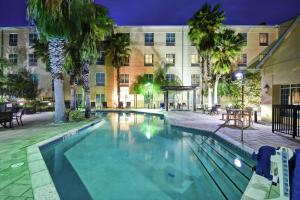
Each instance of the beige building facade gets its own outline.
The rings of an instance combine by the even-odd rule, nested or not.
[[[131,56],[127,65],[121,67],[121,102],[130,102],[134,106],[134,97],[130,92],[130,86],[135,80],[136,76],[146,74],[151,79],[156,68],[160,66],[168,65],[167,74],[167,78],[171,80],[176,77],[181,80],[183,86],[198,85],[201,79],[200,74],[199,59],[196,48],[190,42],[188,38],[188,26],[120,26],[117,31],[124,33],[128,33],[130,37]],[[41,92],[40,99],[48,99],[52,97],[52,83],[50,73],[45,70],[45,66],[40,60],[35,58],[31,46],[31,41],[36,33],[34,27],[19,27],[17,28],[0,28],[1,36],[1,50],[0,55],[16,62],[18,66],[27,68],[31,73],[36,74]],[[278,39],[280,32],[279,26],[263,26],[228,26],[237,32],[242,34],[245,40],[245,46],[241,55],[237,61],[236,68],[244,69],[251,65],[259,55]],[[99,52],[99,58],[96,65],[91,66],[90,80],[91,86],[91,101],[93,107],[101,107],[101,102],[106,101],[109,107],[117,107],[117,91],[116,72],[113,67],[109,66],[106,61],[103,52]],[[174,95],[170,97],[173,98],[174,103],[187,103],[187,94]],[[66,73],[64,85],[66,101],[70,100],[69,79]],[[82,89],[79,85],[77,88],[77,95],[79,103],[85,97]],[[138,107],[146,107],[145,100],[142,95],[138,95],[138,99],[137,103]],[[161,96],[154,99],[153,103],[158,107],[160,102],[163,102],[163,97]],[[197,100],[199,103],[199,94]]]

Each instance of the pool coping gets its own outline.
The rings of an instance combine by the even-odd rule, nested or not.
[[[93,126],[99,123],[104,122],[102,119],[98,119],[90,123],[78,128],[73,129],[42,141],[36,144],[27,147],[27,159],[29,168],[34,199],[39,200],[60,200],[60,198],[47,167],[41,153],[40,148],[42,146],[70,135],[76,134],[78,132]],[[131,109],[133,110],[98,110],[95,112],[131,112],[145,114],[151,114],[156,115],[163,116],[170,126],[178,127],[187,129],[195,131],[203,131],[208,132],[213,135],[222,139],[233,145],[237,148],[250,154],[252,154],[255,150],[239,142],[232,139],[225,135],[219,135],[209,130],[199,129],[181,125],[177,125],[173,123],[168,118],[167,113],[163,112],[160,113],[156,112],[150,112],[137,110]]]
[[[32,188],[34,199],[39,200],[60,200],[60,198],[57,191],[52,179],[45,162],[40,151],[40,147],[47,144],[65,137],[76,134],[81,131],[100,123],[105,122],[100,119],[98,119],[88,124],[80,127],[72,129],[68,131],[42,141],[31,146],[27,147],[27,158],[29,171],[30,173]]]

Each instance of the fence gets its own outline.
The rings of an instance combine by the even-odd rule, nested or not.
[[[272,111],[272,132],[278,132],[290,135],[292,135],[294,139],[296,137],[300,137],[300,105],[273,105]]]

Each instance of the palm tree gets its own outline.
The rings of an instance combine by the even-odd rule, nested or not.
[[[226,28],[218,33],[216,37],[216,48],[215,48],[212,56],[213,56],[214,63],[213,74],[215,75],[214,94],[214,104],[218,104],[218,83],[221,77],[221,76],[225,75],[229,73],[231,69],[231,65],[234,63],[236,58],[240,53],[242,49],[243,45],[243,39],[240,35],[236,34],[234,30]]]
[[[79,52],[81,67],[80,71],[81,73],[81,78],[85,94],[85,117],[89,118],[91,114],[90,89],[90,64],[96,60],[98,56],[98,44],[103,40],[105,36],[109,35],[112,31],[113,27],[113,23],[112,18],[108,17],[108,13],[107,9],[95,3],[91,3],[84,6],[83,11],[86,15],[81,18],[81,32],[80,32],[72,37],[72,41],[74,42],[76,48]]]
[[[55,122],[58,123],[66,121],[64,98],[63,85],[63,73],[64,55],[65,51],[64,48],[64,44],[65,40],[69,38],[69,36],[80,31],[80,19],[86,14],[80,11],[84,4],[88,3],[92,0],[84,0],[80,1],[76,0],[68,0],[70,1],[60,0],[51,1],[45,0],[27,0],[28,6],[29,14],[33,22],[37,27],[38,31],[44,34],[48,42],[48,47],[50,62],[50,67],[54,77],[55,117]]]
[[[128,59],[130,55],[131,50],[129,46],[130,46],[130,41],[129,36],[128,34],[118,33],[113,33],[112,35],[105,40],[103,44],[106,56],[108,57],[111,62],[111,65],[116,69],[117,73],[117,78],[116,76],[117,84],[118,108],[120,104],[120,67],[124,65]]]
[[[215,36],[218,31],[222,26],[222,22],[223,22],[225,18],[224,11],[220,11],[220,4],[216,4],[213,8],[206,2],[201,9],[196,12],[193,16],[188,22],[189,27],[190,29],[188,34],[191,41],[196,46],[198,53],[202,58],[201,62],[202,80],[201,91],[202,95],[201,100],[201,104],[203,104],[204,87],[203,82],[205,81],[208,87],[208,106],[211,107],[212,105],[212,100],[211,95],[212,91],[211,84],[211,59],[213,50],[216,44],[215,41]],[[206,69],[204,67],[206,61]]]

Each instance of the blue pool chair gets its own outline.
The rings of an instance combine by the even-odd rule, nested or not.
[[[293,175],[293,179],[292,190],[291,199],[294,200],[300,200],[300,149],[296,149],[296,159],[294,171]]]
[[[272,176],[270,173],[271,160],[270,160],[272,155],[275,155],[276,151],[277,150],[273,147],[267,146],[261,146],[257,154],[255,153],[252,154],[252,159],[257,161],[256,169],[256,173],[261,176],[263,176],[268,179],[271,180],[272,180],[273,177]]]

